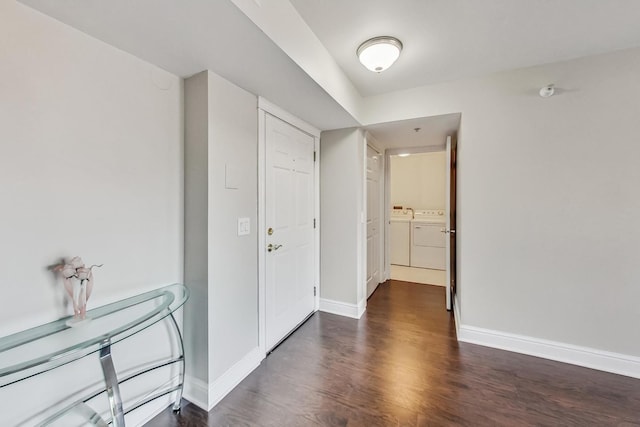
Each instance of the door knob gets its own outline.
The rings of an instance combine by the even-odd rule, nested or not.
[[[271,252],[279,249],[283,245],[275,244],[269,244],[267,247],[268,252]]]

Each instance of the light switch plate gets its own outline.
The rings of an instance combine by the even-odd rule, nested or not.
[[[238,236],[242,236],[251,234],[250,233],[250,218],[238,218]]]

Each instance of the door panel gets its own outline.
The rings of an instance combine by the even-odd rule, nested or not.
[[[265,125],[265,171],[266,175],[265,192],[266,227],[274,229],[272,235],[266,234],[265,260],[266,288],[265,296],[266,348],[271,349],[314,310],[314,283],[313,260],[314,237],[313,226],[314,198],[314,166],[313,162],[314,138],[292,126],[270,115],[266,115]]]
[[[392,221],[390,224],[390,248],[392,248],[390,252],[390,263],[395,265],[410,266],[410,236],[411,230],[409,222]]]
[[[367,290],[367,298],[371,295],[380,282],[380,209],[379,205],[380,201],[380,165],[381,155],[368,145],[367,150],[366,173],[367,207],[367,276],[366,282]]]
[[[445,248],[446,243],[446,235],[442,232],[444,228],[444,224],[440,225],[413,225],[413,241],[415,246],[424,246]]]

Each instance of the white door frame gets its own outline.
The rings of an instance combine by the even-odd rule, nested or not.
[[[316,290],[314,311],[319,310],[320,288],[320,261],[319,257],[320,251],[320,207],[319,178],[320,130],[314,127],[261,97],[258,97],[258,220],[257,228],[258,238],[258,295],[259,345],[261,354],[266,354],[266,270],[265,266],[266,228],[266,162],[266,114],[273,116],[314,137],[314,148],[316,159],[314,163],[314,217],[316,221],[316,226],[314,232],[314,279]]]
[[[445,254],[446,274],[445,278],[446,296],[446,307],[449,312],[452,308],[451,293],[451,246],[451,216],[450,218],[451,210],[451,136],[447,136],[445,147],[446,168],[445,169],[446,179],[445,196],[445,209],[446,221],[445,230],[446,234],[445,245]]]

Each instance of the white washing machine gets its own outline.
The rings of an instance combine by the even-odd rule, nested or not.
[[[446,225],[445,212],[442,208],[441,210],[416,210],[414,213],[414,218],[411,223],[411,239],[410,266],[415,267],[442,270],[446,270],[446,253],[445,251],[446,235],[443,231]]]
[[[410,209],[393,209],[390,218],[390,263],[395,265],[410,266],[410,245],[411,223],[413,216],[413,211]]]

